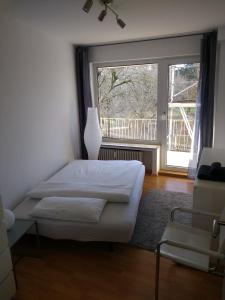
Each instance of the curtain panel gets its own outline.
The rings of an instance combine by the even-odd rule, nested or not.
[[[214,110],[214,100],[215,78],[216,62],[217,40],[217,31],[207,33],[203,34],[201,45],[200,66],[199,83],[198,90],[196,114],[195,121],[193,149],[193,157],[189,165],[189,177],[195,178],[199,160],[203,147],[212,147],[213,143]]]
[[[218,32],[214,31],[210,33],[205,33],[203,36],[201,49],[200,70],[200,82],[199,89],[201,101],[200,116],[200,154],[204,146],[205,147],[212,147],[213,141],[213,134],[214,102],[215,77],[216,63],[217,38],[217,33]]]
[[[88,47],[85,47],[79,46],[74,48],[75,56],[75,68],[76,72],[77,92],[78,100],[79,118],[80,130],[81,152],[81,158],[84,159],[88,159],[88,156],[84,142],[84,131],[86,123],[88,107],[92,107],[91,91],[90,84],[90,76],[89,59],[88,54],[89,50]]]

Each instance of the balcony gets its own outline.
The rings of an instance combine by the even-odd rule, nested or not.
[[[100,118],[100,124],[102,131],[102,136],[108,138],[133,140],[148,141],[157,141],[157,119],[145,119],[111,118]],[[177,166],[182,167],[187,167],[189,160],[191,157],[192,137],[192,133],[194,124],[194,120],[189,120],[190,127],[188,129],[184,119],[173,119],[169,121],[169,134],[167,138],[167,165]]]

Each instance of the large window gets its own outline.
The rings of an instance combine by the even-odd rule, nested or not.
[[[99,111],[102,133],[104,138],[121,140],[127,142],[161,144],[161,167],[167,169],[186,169],[193,154],[193,141],[195,124],[196,104],[200,66],[198,57],[179,57],[177,58],[168,58],[160,59],[147,63],[122,66],[108,66],[105,64],[95,66],[97,78],[97,91]]]
[[[98,95],[100,116],[100,120],[103,137],[118,139],[153,141],[157,140],[157,96],[158,74],[158,64],[143,64],[139,65],[135,65],[110,67],[97,67]]]

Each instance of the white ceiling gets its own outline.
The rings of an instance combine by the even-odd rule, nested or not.
[[[15,17],[50,33],[59,36],[72,43],[77,44],[94,44],[143,39],[204,31],[217,27],[219,25],[225,25],[225,0],[114,0],[113,7],[118,11],[121,18],[128,24],[123,30],[116,24],[115,19],[109,12],[102,24],[97,18],[102,8],[98,0],[94,0],[94,5],[88,14],[81,10],[85,0],[7,0],[6,11]]]

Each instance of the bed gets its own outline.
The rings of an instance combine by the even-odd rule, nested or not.
[[[55,239],[65,239],[81,241],[97,241],[120,242],[126,243],[130,240],[135,226],[139,203],[142,194],[142,190],[145,172],[144,166],[140,163],[136,163],[134,175],[132,174],[134,181],[129,197],[129,201],[119,201],[119,193],[115,199],[111,201],[107,193],[109,190],[105,190],[105,196],[108,200],[102,213],[100,221],[97,223],[89,223],[57,220],[41,218],[37,219],[39,231],[40,235]],[[99,180],[102,180],[101,176],[104,176],[106,185],[112,181],[112,189],[120,191],[123,181],[125,182],[124,174],[126,174],[125,164],[121,161],[110,161],[106,162],[100,161],[96,161],[98,168],[97,174],[95,173],[94,179],[89,176],[91,172],[86,170],[93,169],[89,167],[90,165],[94,166],[93,161],[74,161],[68,165],[52,177],[46,182],[51,184],[57,181],[58,182],[66,179],[67,183],[76,177],[78,182],[82,176],[82,183],[84,179],[88,182],[92,181],[93,185],[96,184],[97,189],[93,187],[95,191],[98,191],[98,186]],[[32,198],[29,196],[15,208],[14,212],[17,218],[31,218],[30,213],[33,209],[40,199]],[[118,169],[121,168],[121,173],[122,177],[114,179],[113,169]],[[82,165],[85,164],[85,172],[84,171],[76,167]],[[90,197],[90,189],[87,189],[88,193]],[[84,190],[82,195],[85,195]],[[126,175],[129,177],[130,173]],[[108,178],[106,175],[108,172]]]

